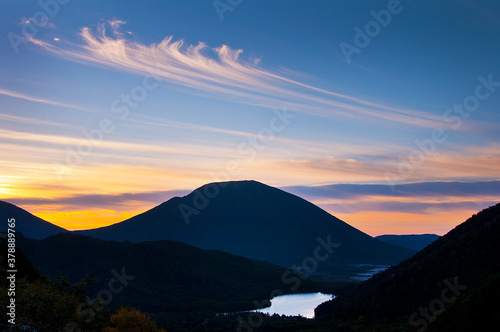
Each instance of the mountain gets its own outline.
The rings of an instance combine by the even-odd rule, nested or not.
[[[37,268],[28,260],[22,251],[16,248],[15,257],[15,264],[17,272],[15,277],[21,279],[21,278],[25,279],[29,281],[34,281],[43,279]],[[5,233],[0,233],[0,262],[3,262],[0,265],[0,274],[3,278],[0,278],[0,287],[4,287],[8,288],[9,284],[9,279],[6,278],[8,274],[7,273],[8,265],[4,263],[13,256],[8,257],[8,241]]]
[[[482,325],[493,326],[493,319],[500,316],[500,308],[497,304],[500,293],[498,285],[500,265],[500,203],[473,216],[410,258],[341,294],[335,299],[319,306],[316,310],[316,316],[320,319],[332,322],[332,326],[348,326],[362,330],[379,326],[391,327],[408,331],[429,329],[435,331],[471,331],[467,327]],[[480,321],[465,322],[466,318],[481,317]],[[453,321],[452,325],[445,325]],[[463,322],[462,326],[456,322]]]
[[[0,232],[7,232],[7,220],[13,218],[15,219],[15,232],[22,232],[27,237],[35,239],[40,239],[62,232],[68,232],[63,228],[59,227],[33,215],[25,210],[14,205],[4,201],[0,201],[0,220],[3,220],[0,224]]]
[[[222,312],[256,309],[254,301],[262,302],[271,298],[272,290],[280,290],[284,293],[292,293],[292,288],[296,283],[284,283],[283,277],[288,270],[270,263],[249,259],[218,251],[204,250],[181,243],[168,240],[138,243],[106,241],[69,233],[63,233],[40,240],[27,239],[21,236],[15,239],[27,258],[39,269],[41,274],[51,278],[57,278],[61,275],[68,276],[70,282],[79,281],[88,273],[96,277],[96,285],[91,291],[90,297],[94,298],[100,294],[103,300],[112,308],[130,305],[152,314],[157,321],[172,328],[184,321],[199,321]],[[296,292],[322,291],[318,284],[308,280],[301,280]]]
[[[375,238],[381,241],[402,247],[410,249],[417,251],[421,250],[439,238],[439,235],[433,234],[420,234],[416,235],[384,235],[376,236]]]
[[[500,325],[500,311],[498,308],[498,297],[500,294],[500,272],[492,275],[479,286],[471,290],[450,304],[446,310],[436,317],[436,320],[429,325],[428,332],[455,331],[472,331],[477,330],[478,322],[483,322],[492,327],[498,328]]]
[[[414,251],[382,242],[356,229],[302,198],[255,181],[236,181],[209,184],[201,187],[184,197],[176,197],[148,211],[120,223],[97,229],[75,232],[99,239],[134,242],[170,239],[206,249],[216,249],[242,256],[271,262],[285,267],[296,266],[307,266],[311,270],[357,264],[394,264],[412,255]]]

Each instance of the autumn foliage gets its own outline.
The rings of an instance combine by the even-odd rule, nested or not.
[[[129,308],[119,308],[115,314],[111,316],[110,320],[112,327],[105,327],[102,332],[159,332],[166,330],[158,329],[155,322],[150,320],[145,314],[140,312],[140,310],[133,308],[127,307]]]

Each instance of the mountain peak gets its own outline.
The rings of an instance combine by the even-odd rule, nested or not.
[[[214,182],[208,183],[197,188],[193,192],[199,191],[214,190],[218,190],[214,188],[226,190],[233,190],[237,191],[242,189],[249,190],[257,190],[267,188],[274,188],[263,183],[259,182],[255,180],[236,180],[234,181],[228,181]]]
[[[0,217],[2,220],[6,220],[14,218],[16,222],[16,226],[15,228],[16,232],[22,232],[26,237],[36,239],[41,239],[51,235],[63,232],[67,232],[67,230],[58,226],[52,224],[42,219],[15,205],[5,201],[0,201]],[[3,232],[7,231],[7,222],[2,222],[0,226],[0,231]]]
[[[302,198],[254,180],[209,183],[196,189],[186,196],[172,199],[152,209],[118,224],[97,229],[78,232],[85,235],[107,240],[127,240],[136,242],[169,239],[189,244],[205,249],[216,249],[251,258],[264,260],[287,267],[294,265],[302,266],[305,258],[311,257],[320,243],[340,244],[335,254],[322,266],[342,264],[369,263],[392,264],[412,255],[414,251],[383,243],[356,229]]]

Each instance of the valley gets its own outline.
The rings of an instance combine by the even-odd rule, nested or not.
[[[374,305],[381,316],[361,321],[367,326],[379,323],[380,319],[392,320],[398,324],[405,324],[400,320],[409,306],[401,303],[396,311],[392,307],[393,301],[425,305],[431,295],[413,290],[428,288],[435,292],[432,282],[421,286],[423,275],[436,275],[436,282],[457,283],[457,279],[474,289],[497,268],[499,263],[495,256],[483,257],[481,262],[473,258],[473,252],[484,252],[491,241],[483,242],[484,237],[494,237],[498,224],[498,206],[483,211],[414,255],[392,265],[359,263],[363,256],[359,250],[349,255],[343,248],[357,247],[377,251],[378,260],[368,262],[392,262],[383,256],[391,250],[398,254],[411,251],[373,239],[333,217],[329,217],[320,209],[297,197],[261,184],[250,182],[221,184],[220,196],[214,199],[205,219],[194,219],[192,225],[184,225],[178,222],[176,211],[171,209],[172,202],[179,203],[183,198],[175,198],[137,217],[117,225],[84,232],[63,232],[40,239],[25,237],[24,230],[29,234],[47,234],[54,229],[52,225],[6,203],[1,211],[15,217],[18,225],[23,223],[23,231],[16,234],[16,245],[43,276],[55,280],[63,276],[72,285],[86,278],[93,280],[87,291],[96,300],[102,302],[112,311],[125,306],[139,308],[159,325],[172,329],[199,329],[204,323],[230,325],[238,321],[235,317],[257,317],[262,326],[280,324],[278,317],[297,316],[316,319],[302,322],[297,326],[323,325],[333,320],[348,321],[353,313],[364,318]],[[311,239],[309,245],[297,247],[294,241],[275,233],[280,229],[287,235],[300,234],[304,240]],[[198,241],[206,249],[166,238],[170,236]],[[262,203],[268,216],[262,222],[255,214]],[[287,215],[282,207],[291,200],[294,211]],[[316,232],[297,231],[302,221]],[[153,232],[137,233],[141,226],[155,227]],[[468,244],[467,253],[456,253],[465,240]],[[420,321],[417,316],[409,315],[410,327]],[[234,204],[245,213],[227,212]],[[192,231],[203,233],[204,237],[185,234]],[[241,225],[228,225],[240,216]],[[279,248],[270,256],[265,254],[272,248]],[[267,236],[262,233],[263,226],[271,232]],[[255,226],[247,232],[240,232],[251,225]],[[272,263],[255,258],[271,258]],[[448,260],[446,253],[453,254],[455,258]],[[148,234],[155,234],[151,240],[142,241],[147,239]],[[362,297],[369,295],[372,304]],[[287,223],[277,215],[285,215]],[[256,197],[265,197],[266,204]],[[471,266],[482,266],[481,271]],[[474,233],[464,233],[472,228]],[[246,247],[253,243],[251,250]]]

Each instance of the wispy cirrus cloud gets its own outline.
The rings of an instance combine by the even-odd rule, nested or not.
[[[294,158],[269,161],[268,170],[273,166],[283,169],[283,173],[287,172],[290,177],[295,176],[310,177],[305,183],[321,183],[321,178],[328,178],[330,183],[358,183],[362,181],[370,183],[381,183],[388,185],[399,183],[435,181],[476,181],[500,179],[500,157],[498,144],[491,144],[483,147],[472,146],[462,147],[462,151],[437,151],[426,158],[419,164],[415,164],[411,174],[399,173],[398,168],[401,162],[401,157],[407,155],[405,149],[370,155],[350,154],[322,156],[315,158]],[[395,179],[389,178],[387,174],[395,175]]]
[[[162,203],[176,196],[186,196],[191,190],[168,190],[166,191],[159,191],[136,193],[107,194],[96,194],[74,195],[52,198],[14,198],[8,199],[9,202],[16,205],[27,206],[47,206],[51,205],[64,206],[64,210],[98,208],[114,208],[123,207],[128,205],[132,202],[143,202],[150,205]]]
[[[68,127],[71,125],[45,120],[26,117],[9,114],[1,114],[0,112],[0,121],[5,122],[10,122],[30,125],[45,126],[61,126]]]
[[[41,98],[35,97],[25,94],[18,92],[7,90],[0,88],[0,95],[4,95],[5,96],[29,101],[38,103],[47,104],[60,107],[69,108],[85,111],[90,111],[89,109],[76,105],[69,104],[48,99]]]
[[[186,45],[183,40],[175,40],[172,36],[168,36],[159,43],[147,45],[125,38],[119,31],[120,26],[126,22],[118,20],[108,21],[111,31],[110,37],[104,24],[99,25],[94,33],[89,27],[82,27],[80,34],[84,44],[62,44],[54,45],[48,42],[37,40],[30,41],[57,56],[73,61],[140,74],[149,73],[177,86],[190,89],[192,93],[214,98],[222,98],[227,101],[267,107],[286,104],[289,109],[319,116],[332,117],[340,116],[350,118],[369,120],[376,119],[427,127],[444,126],[440,116],[427,112],[388,106],[332,91],[319,88],[261,67],[256,59],[242,60],[243,49],[233,49],[226,45],[212,48],[203,42],[193,45]]]
[[[114,36],[122,36],[122,35],[119,29],[121,28],[119,27],[127,23],[126,21],[116,19],[114,20],[109,20],[108,23],[110,26],[112,30]]]
[[[403,202],[395,201],[367,202],[363,201],[359,202],[353,202],[334,204],[322,204],[322,208],[333,211],[338,214],[346,214],[363,212],[368,211],[376,211],[389,213],[394,212],[409,214],[436,214],[441,212],[458,211],[479,211],[488,207],[499,203],[499,201],[486,200],[482,201],[473,201],[468,200],[464,201],[444,202]]]
[[[426,197],[430,198],[455,196],[456,197],[483,196],[498,196],[500,202],[500,181],[481,181],[479,182],[429,182],[413,183],[394,185],[392,190],[390,186],[377,184],[340,184],[313,186],[299,186],[283,187],[284,190],[313,199],[318,198],[351,199],[370,196],[401,197]]]
[[[500,202],[500,180],[494,181],[460,182],[456,181],[419,182],[396,185],[394,192],[387,185],[369,184],[345,184],[310,186],[290,186],[280,188],[286,191],[297,195],[314,203],[335,216],[364,231],[373,236],[384,234],[412,234],[430,232],[438,234],[444,234],[476,212]]]

